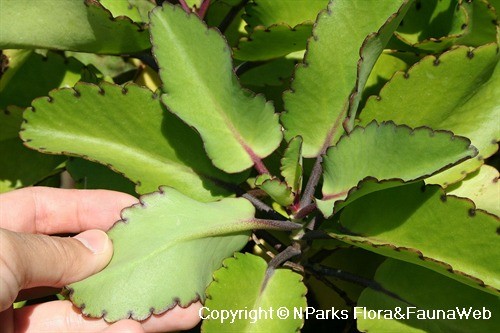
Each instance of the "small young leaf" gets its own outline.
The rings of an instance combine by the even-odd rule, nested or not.
[[[268,268],[265,260],[260,257],[250,254],[236,253],[234,258],[228,258],[223,263],[223,267],[214,273],[214,280],[207,289],[207,300],[205,304],[206,310],[205,315],[209,315],[211,311],[230,310],[234,311],[242,310],[248,313],[255,312],[259,316],[256,320],[250,316],[238,316],[232,323],[230,319],[223,323],[215,318],[203,321],[202,331],[207,333],[214,332],[296,332],[302,327],[303,321],[301,317],[297,316],[295,311],[301,309],[305,310],[307,305],[305,295],[307,290],[302,281],[302,276],[288,269],[272,269]],[[280,314],[285,313],[283,309],[287,309],[290,315],[285,318],[278,317],[277,311],[281,311]]]
[[[286,113],[282,114],[281,119],[286,130],[285,136],[288,140],[300,134],[304,140],[303,151],[304,157],[315,157],[323,153],[328,146],[336,143],[344,131],[342,125],[352,102],[352,109],[355,111],[362,89],[372,67],[387,41],[401,19],[410,1],[340,0],[330,2],[327,10],[320,13],[313,31],[313,38],[309,39],[306,56],[303,64],[298,66],[292,84],[292,91],[284,95]],[[353,90],[358,93],[351,102],[350,98]],[[360,52],[364,55],[360,63]]]
[[[293,193],[299,194],[301,188],[302,182],[302,174],[303,170],[302,163],[302,138],[299,136],[291,139],[287,147],[281,160],[281,174],[285,180],[285,181],[291,188]]]
[[[497,65],[499,57],[496,44],[490,44],[471,50],[467,47],[458,47],[439,56],[429,56],[424,58],[406,73],[398,72],[381,91],[379,97],[371,96],[360,116],[361,124],[367,124],[373,120],[382,121],[388,120],[413,127],[428,126],[434,129],[447,129],[458,135],[468,137],[479,152],[477,157],[428,180],[431,183],[437,183],[445,186],[463,179],[466,174],[478,169],[485,159],[495,153],[498,149],[497,143],[500,139],[498,120],[500,93],[500,66]]]
[[[268,174],[264,174],[258,176],[256,180],[255,185],[263,190],[275,201],[279,204],[286,207],[292,204],[294,200],[294,196],[291,189],[288,184],[283,182],[277,178],[271,178]]]
[[[103,8],[98,1],[87,0],[83,1],[70,1],[46,0],[35,6],[29,1],[2,1],[0,13],[0,49],[9,49],[24,48],[35,49],[39,48],[110,54],[121,54],[141,51],[150,48],[147,32],[127,18],[121,17],[113,19],[110,12]]]
[[[229,47],[219,32],[206,26],[195,14],[187,14],[180,7],[165,3],[162,7],[155,9],[151,14],[151,33],[154,46],[153,50],[159,64],[161,77],[164,85],[162,99],[169,109],[191,126],[195,127],[203,139],[205,148],[214,165],[229,173],[239,172],[259,163],[279,146],[282,136],[278,118],[274,113],[272,104],[266,102],[262,96],[253,96],[241,87],[233,71]]]
[[[471,174],[459,183],[453,185],[447,188],[447,193],[456,196],[469,198],[473,201],[478,209],[483,209],[500,217],[500,202],[499,198],[500,190],[499,173],[497,169],[488,165],[482,165],[479,170]]]
[[[470,200],[445,195],[443,190],[438,186],[423,186],[422,182],[388,189],[371,193],[353,202],[342,210],[339,225],[323,224],[331,237],[382,255],[425,267],[461,282],[495,295],[500,295],[500,247],[498,247],[498,232],[500,225],[498,217],[476,209]]]
[[[368,288],[363,291],[358,302],[358,329],[363,332],[383,333],[392,332],[405,332],[409,333],[426,332],[452,332],[459,333],[482,332],[495,332],[500,326],[500,303],[498,297],[469,287],[424,268],[397,260],[387,259],[378,269],[374,279],[385,288],[411,304],[411,305],[395,298]],[[364,316],[363,307],[366,311],[389,310],[398,309],[398,307],[402,309],[400,313],[406,315],[411,310],[410,319],[396,318],[371,318]],[[475,310],[479,310],[479,314],[485,318],[473,318]],[[435,318],[425,320],[423,313]],[[460,311],[462,315],[469,313],[461,318],[456,311]],[[455,312],[455,320],[450,314]]]
[[[359,182],[368,178],[374,178],[379,181],[393,181],[379,184],[375,182],[363,188],[363,195],[376,190],[404,184],[393,180],[400,180],[404,182],[410,182],[426,178],[434,174],[472,157],[477,154],[477,150],[470,145],[470,141],[466,138],[454,136],[452,132],[434,131],[425,127],[414,129],[404,126],[398,126],[391,122],[379,124],[373,121],[365,128],[357,127],[348,135],[343,136],[336,146],[329,148],[323,162],[324,174],[323,191],[323,201],[318,203],[325,216],[330,216],[337,201],[341,201],[347,198],[351,190],[357,186]],[[360,196],[361,191],[355,195]]]
[[[137,193],[145,193],[153,191],[161,185],[171,186],[200,201],[212,201],[231,194],[219,186],[215,180],[233,183],[242,181],[241,175],[229,175],[215,168],[205,154],[202,143],[194,131],[176,117],[164,109],[161,103],[150,90],[134,85],[123,87],[103,82],[101,86],[90,84],[77,84],[74,89],[64,89],[52,91],[47,98],[41,98],[34,101],[32,109],[25,112],[27,123],[23,125],[21,136],[28,146],[48,153],[80,156],[106,165],[121,173],[138,185]]]

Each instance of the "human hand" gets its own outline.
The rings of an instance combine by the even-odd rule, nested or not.
[[[199,321],[198,311],[201,306],[198,301],[185,309],[176,307],[159,316],[155,315],[140,323],[132,320],[123,320],[111,325],[103,320],[83,317],[78,309],[69,301],[54,301],[28,306],[13,311],[12,304],[17,298],[27,298],[44,294],[50,289],[45,287],[60,288],[68,284],[78,281],[98,272],[106,266],[112,255],[112,243],[103,231],[109,229],[115,221],[119,219],[121,209],[136,203],[137,199],[124,193],[102,190],[69,190],[40,187],[29,187],[0,195],[0,326],[4,332],[160,332],[193,328]],[[79,232],[75,237],[56,237],[47,235]]]

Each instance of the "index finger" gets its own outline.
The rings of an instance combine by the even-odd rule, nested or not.
[[[128,194],[107,190],[85,190],[63,189],[44,187],[28,187],[0,195],[0,228],[4,228],[12,231],[44,234],[67,233],[76,233],[90,229],[108,230],[120,217],[120,213],[123,208],[135,203],[139,200]]]

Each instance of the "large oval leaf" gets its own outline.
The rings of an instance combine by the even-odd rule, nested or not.
[[[350,195],[357,197],[376,190],[404,184],[393,180],[409,182],[425,178],[452,166],[477,154],[477,150],[470,145],[470,141],[466,138],[454,136],[451,132],[435,131],[428,128],[411,129],[405,126],[397,126],[391,122],[379,124],[372,122],[366,128],[356,127],[350,134],[343,137],[336,146],[330,148],[324,158],[323,169],[324,167],[323,200],[317,202],[326,217],[332,214],[332,209],[337,202],[345,200]],[[370,185],[361,187],[359,183],[368,178],[373,178],[384,183],[370,182]]]
[[[151,33],[154,46],[153,50],[158,62],[165,93],[162,98],[169,109],[198,131],[203,139],[206,151],[216,166],[230,173],[239,172],[261,162],[261,158],[266,157],[278,147],[282,137],[280,126],[272,105],[261,96],[253,96],[241,87],[233,71],[230,50],[228,45],[218,31],[209,28],[194,14],[187,14],[180,7],[165,3],[163,7],[159,7],[151,13]]]
[[[135,85],[121,86],[104,83],[100,86],[89,84],[77,84],[74,89],[63,89],[50,92],[49,97],[35,100],[31,109],[25,112],[25,121],[21,135],[27,145],[43,152],[81,156],[107,165],[115,170],[124,174],[138,185],[137,192],[144,193],[154,191],[161,185],[169,185],[196,199],[203,201],[211,201],[230,194],[215,184],[214,179],[230,182],[239,181],[239,176],[230,176],[215,168],[205,154],[201,141],[194,131],[176,117],[165,110],[156,96],[149,90]]]

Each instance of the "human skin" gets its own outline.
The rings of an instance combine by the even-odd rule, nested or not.
[[[120,217],[120,210],[137,202],[136,198],[124,193],[104,190],[72,190],[41,187],[29,187],[0,195],[0,326],[5,333],[16,332],[130,332],[162,332],[188,329],[194,327],[199,321],[198,311],[201,305],[198,301],[187,308],[176,307],[161,315],[154,315],[144,321],[123,320],[111,325],[102,319],[85,318],[69,300],[54,301],[28,306],[14,310],[11,304],[17,299],[25,299],[50,293],[59,290],[65,285],[81,280],[103,269],[112,257],[112,243],[105,233]],[[51,234],[79,234],[74,237],[56,237]]]

